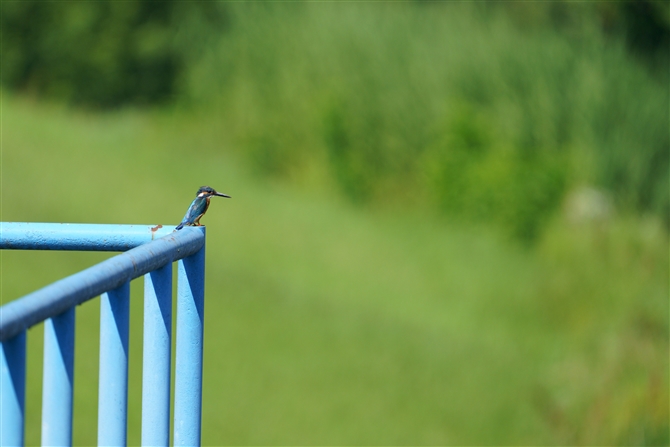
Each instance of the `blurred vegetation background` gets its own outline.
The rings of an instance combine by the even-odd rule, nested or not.
[[[670,115],[670,8],[667,2],[314,3],[142,2],[23,2],[2,2],[2,220],[113,223],[178,223],[197,188],[206,183],[235,197],[225,203],[215,202],[203,222],[209,226],[203,444],[512,444],[669,445],[668,355],[669,351],[668,264]],[[100,254],[6,252],[1,253],[3,303],[106,257]],[[97,302],[78,310],[75,405],[75,443],[92,444],[96,440]],[[133,301],[129,442],[139,443],[142,305],[139,296]],[[41,385],[41,328],[30,335],[27,442],[38,444]]]

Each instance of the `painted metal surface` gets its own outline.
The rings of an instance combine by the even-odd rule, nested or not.
[[[0,342],[4,341],[24,330],[51,317],[58,315],[70,308],[110,290],[117,288],[122,284],[198,251],[205,244],[204,227],[186,227],[165,237],[137,247],[118,255],[80,272],[53,283],[41,289],[0,307]]]
[[[74,370],[75,312],[75,308],[71,308],[62,314],[49,319],[45,322],[44,339],[44,345],[42,423],[42,446],[63,446],[72,445],[72,424],[73,402]]]
[[[205,251],[204,246],[198,252],[178,262],[177,308],[177,329],[175,375],[174,446],[191,446],[200,445],[201,426],[202,380],[203,347]]]
[[[171,367],[172,301],[172,265],[169,264],[144,276],[145,289],[144,296],[143,376],[142,383],[142,421],[141,442],[143,446],[168,446],[170,434],[170,389]]]
[[[170,226],[91,224],[49,223],[1,222],[0,227],[0,249],[47,250],[109,251],[126,251],[173,233],[175,226]]]
[[[103,294],[101,298],[100,321],[100,356],[99,379],[98,408],[98,446],[127,446],[127,411],[128,389],[128,349],[129,327],[129,306],[130,288],[127,281],[119,287]]]
[[[0,351],[0,446],[23,446],[24,438],[26,357],[26,332],[21,332],[11,339],[1,344]]]
[[[201,424],[204,297],[204,261],[205,227],[187,227],[173,233],[173,227],[114,225],[0,223],[0,248],[77,250],[128,251],[0,307],[0,340],[1,344],[0,373],[0,445],[22,445],[24,440],[25,394],[25,329],[46,320],[43,389],[42,445],[72,445],[72,406],[74,347],[75,306],[101,294],[101,320],[98,445],[126,445],[127,439],[129,281],[145,274],[145,313],[142,445],[169,445],[172,284],[171,263],[179,260],[176,343],[174,437],[174,445],[200,445]],[[21,237],[20,232],[32,233]]]

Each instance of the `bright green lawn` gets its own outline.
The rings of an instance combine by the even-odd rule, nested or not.
[[[323,191],[304,192],[257,180],[233,157],[214,120],[201,122],[186,112],[83,114],[6,97],[2,101],[2,219],[6,221],[177,224],[198,187],[206,183],[233,196],[232,200],[215,200],[203,222],[208,227],[203,432],[203,444],[662,444],[668,442],[668,275],[667,236],[656,221],[623,217],[602,228],[567,228],[559,218],[536,248],[523,250],[487,229],[465,229],[415,211],[367,211],[353,207]],[[96,443],[98,304],[97,299],[78,308],[75,405],[75,444]],[[2,302],[6,302],[109,256],[105,254],[2,252]],[[141,281],[133,282],[129,443],[140,441],[141,313]],[[40,443],[41,327],[29,331],[27,443]]]

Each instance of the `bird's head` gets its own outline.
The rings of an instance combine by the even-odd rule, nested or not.
[[[230,196],[222,193],[220,193],[208,186],[203,186],[201,187],[200,187],[197,193],[197,197],[206,198],[213,196],[217,196],[226,198],[230,198]]]

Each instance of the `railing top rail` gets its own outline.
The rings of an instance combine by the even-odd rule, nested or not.
[[[47,250],[111,251],[125,251],[160,238],[169,234],[174,230],[175,226],[149,225],[84,224],[58,223],[8,222],[0,222],[0,249]]]
[[[60,280],[34,292],[0,307],[0,341],[4,341],[16,335],[22,331],[49,318],[59,315],[67,309],[120,286],[124,283],[157,269],[163,266],[196,253],[205,244],[205,227],[186,227],[181,230],[127,251],[80,272]],[[6,224],[2,224],[3,242]]]

